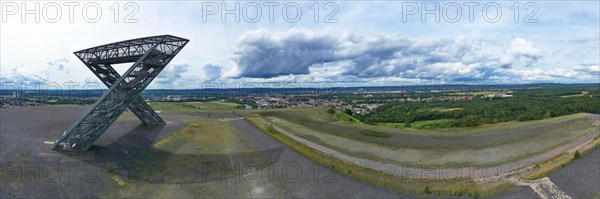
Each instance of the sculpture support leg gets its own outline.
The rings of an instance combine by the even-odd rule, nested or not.
[[[129,107],[130,110],[146,125],[158,125],[165,124],[165,121],[145,102],[141,96],[138,96]],[[86,64],[91,71],[109,88],[120,78],[120,76],[113,67],[109,64]]]
[[[89,149],[92,145],[107,128],[136,100],[140,99],[139,95],[167,64],[173,57],[156,50],[151,50],[131,67],[94,105],[90,111],[77,122],[70,127],[54,144],[53,149],[57,149],[71,151],[83,151]]]

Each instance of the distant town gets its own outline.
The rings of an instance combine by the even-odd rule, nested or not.
[[[364,114],[382,105],[395,102],[423,102],[446,101],[471,101],[475,98],[494,100],[494,99],[511,97],[514,92],[524,93],[533,92],[540,88],[549,87],[573,87],[580,86],[580,84],[533,84],[529,85],[503,85],[485,86],[445,85],[394,86],[388,87],[346,87],[322,89],[302,88],[278,88],[274,89],[256,88],[241,91],[237,89],[204,89],[182,90],[146,90],[142,95],[147,102],[165,102],[220,101],[233,102],[242,105],[238,108],[253,109],[324,107],[333,107],[357,114]],[[49,90],[45,91],[35,90],[2,90],[0,97],[1,101],[0,108],[4,109],[19,106],[35,106],[59,104],[93,104],[105,90]],[[583,92],[579,95],[587,95],[587,92]]]

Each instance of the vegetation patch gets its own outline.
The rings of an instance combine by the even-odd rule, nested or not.
[[[451,127],[470,127],[485,124],[494,124],[502,122],[540,120],[582,112],[600,114],[600,97],[596,96],[592,97],[574,97],[559,97],[560,93],[542,93],[534,96],[527,95],[517,96],[510,98],[496,98],[492,100],[475,97],[473,101],[444,101],[422,102],[400,102],[390,103],[379,107],[365,114],[357,114],[353,116],[365,123],[369,124],[380,123],[412,123],[420,121],[428,121],[444,119],[450,119],[463,120],[464,122],[447,123],[439,127],[443,128],[447,128],[447,124]],[[431,128],[438,127],[434,124],[425,128]],[[547,91],[550,92],[559,92],[557,91]]]
[[[228,147],[236,146],[235,140],[234,127],[231,126],[229,121],[201,120],[192,120],[194,121],[187,122],[185,127],[178,131],[173,133],[157,142],[154,146],[155,147],[162,150],[180,153],[194,154],[205,153],[226,153]]]
[[[463,110],[463,108],[433,108],[435,109],[431,109],[431,111],[443,112],[458,111]]]
[[[235,103],[218,101],[208,101],[206,102],[188,102],[178,103],[181,105],[185,107],[195,108],[200,109],[234,109],[243,108],[243,106],[239,104]]]
[[[390,137],[391,135],[390,133],[378,131],[373,130],[369,129],[365,129],[365,130],[360,131],[360,133],[367,136],[380,137]]]

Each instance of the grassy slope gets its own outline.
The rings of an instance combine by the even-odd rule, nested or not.
[[[543,120],[523,122],[510,122],[473,128],[462,131],[434,131],[406,130],[361,124],[357,122],[350,122],[340,118],[335,114],[328,114],[322,109],[282,109],[278,110],[262,110],[253,112],[268,120],[272,118],[279,118],[283,120],[271,121],[274,125],[319,144],[349,155],[392,164],[409,165],[419,162],[432,166],[437,166],[441,165],[455,167],[451,165],[461,166],[466,163],[473,166],[478,167],[509,163],[543,153],[557,147],[568,143],[589,134],[593,127],[589,126],[588,114],[577,114]]]
[[[432,192],[441,195],[447,194],[458,195],[468,192],[470,196],[477,194],[481,196],[489,196],[514,186],[509,183],[495,183],[483,185],[478,185],[471,181],[467,180],[441,180],[431,181],[408,179],[390,174],[384,173],[347,162],[338,159],[311,148],[288,137],[278,132],[271,128],[253,120],[252,118],[279,115],[269,111],[263,110],[261,111],[250,111],[250,114],[246,113],[252,123],[280,141],[321,164],[329,166],[344,174],[360,179],[364,181],[376,184],[402,192],[422,193],[425,186],[429,187]],[[559,123],[586,117],[586,114],[575,114],[571,115],[543,120],[524,122],[510,122],[469,129],[467,135],[476,134],[484,134],[490,130],[497,130],[507,128],[522,128],[533,125],[541,125],[549,123]],[[313,110],[294,110],[295,121],[303,125],[312,124],[311,121],[317,121],[355,126],[366,126],[373,127],[375,126],[360,124],[357,121],[351,122],[342,119],[338,116],[325,113]],[[542,176],[546,174],[557,167],[556,164],[564,165],[569,162],[568,156],[573,154],[569,154],[559,157],[559,160],[551,160],[552,164],[544,163],[541,167],[545,172],[541,173],[537,172],[536,177]],[[319,141],[318,138],[311,135],[300,135],[306,139]],[[431,134],[431,132],[415,131],[411,131],[419,133]],[[290,110],[275,110],[275,112],[282,113]],[[320,144],[325,144],[321,140]],[[589,150],[588,147],[584,152]],[[310,118],[314,120],[306,120]]]
[[[371,169],[349,162],[339,159],[307,146],[280,133],[270,126],[266,126],[257,121],[257,116],[247,118],[250,122],[276,139],[302,154],[318,163],[329,167],[341,173],[361,180],[370,183],[385,187],[400,192],[404,192],[428,195],[424,191],[425,187],[428,187],[431,195],[444,196],[450,195],[459,196],[467,195],[472,197],[478,195],[483,197],[492,195],[508,189],[514,185],[507,183],[499,183],[484,185],[486,186],[477,185],[474,181],[466,179],[440,180],[433,181],[429,180],[412,179]]]
[[[216,154],[227,153],[227,146],[234,146],[233,141],[235,138],[234,132],[235,130],[228,121],[202,120],[193,120],[195,121],[188,122],[183,129],[168,136],[157,142],[154,146],[155,147],[162,150],[179,153],[193,154],[212,153],[218,153]]]

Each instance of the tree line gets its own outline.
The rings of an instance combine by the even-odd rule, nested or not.
[[[364,115],[353,115],[365,123],[408,123],[409,127],[411,122],[419,121],[445,119],[456,119],[456,120],[433,124],[432,128],[439,127],[446,128],[451,127],[474,126],[482,124],[491,124],[510,121],[523,121],[544,119],[549,118],[582,112],[600,114],[600,97],[597,96],[591,97],[587,95],[576,97],[561,97],[545,95],[537,96],[519,97],[488,99],[476,98],[472,101],[423,102],[400,102],[383,105]]]

